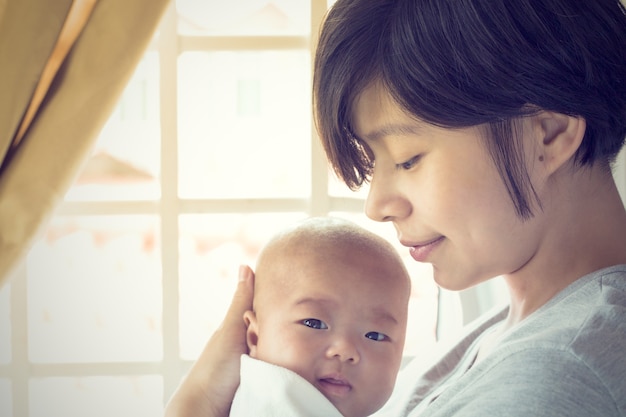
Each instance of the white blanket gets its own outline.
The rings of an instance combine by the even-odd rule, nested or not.
[[[310,383],[297,374],[285,368],[254,359],[247,355],[241,355],[241,382],[233,400],[230,417],[342,417],[342,415],[328,399]]]

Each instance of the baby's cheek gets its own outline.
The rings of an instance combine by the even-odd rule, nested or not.
[[[281,339],[278,342],[274,341],[265,341],[258,343],[256,354],[257,354],[256,358],[270,363],[290,369],[295,372],[298,372],[303,363],[306,359],[306,353],[295,348],[289,340]]]

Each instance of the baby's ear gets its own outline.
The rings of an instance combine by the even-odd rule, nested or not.
[[[247,310],[244,314],[243,318],[247,328],[246,335],[246,339],[249,351],[249,355],[255,359],[257,354],[258,332],[258,327],[257,318],[255,312],[251,310]]]

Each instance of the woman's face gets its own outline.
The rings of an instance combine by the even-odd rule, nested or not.
[[[354,132],[363,143],[374,164],[370,190],[366,205],[366,214],[374,220],[393,222],[402,245],[408,247],[415,260],[433,264],[435,279],[439,285],[452,290],[464,289],[487,279],[519,270],[529,262],[539,246],[542,226],[540,209],[534,208],[535,217],[525,221],[517,217],[513,203],[487,150],[479,127],[456,129],[441,128],[416,120],[405,113],[385,90],[374,84],[363,91],[355,103],[352,116]],[[533,149],[526,149],[528,159]],[[531,171],[531,181],[536,179]]]

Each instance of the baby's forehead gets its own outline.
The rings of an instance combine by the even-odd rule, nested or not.
[[[324,282],[328,285],[338,285],[340,281],[363,283],[371,281],[385,281],[389,285],[398,285],[407,290],[409,278],[403,263],[399,256],[375,245],[363,245],[353,241],[342,242],[320,239],[315,241],[289,240],[284,240],[268,247],[259,260],[256,270],[259,284],[281,286],[287,288],[298,284],[302,279]]]
[[[366,249],[377,250],[385,249],[390,244],[381,237],[368,230],[349,221],[335,218],[313,218],[294,225],[278,233],[266,244],[266,248],[276,247],[289,248],[297,248],[305,245],[325,248],[328,250],[340,250],[348,247],[355,246]]]
[[[312,218],[277,233],[264,247],[257,261],[256,270],[259,282],[265,280],[282,285],[294,285],[296,280],[292,274],[300,268],[332,269],[334,267],[347,267],[370,274],[398,275],[401,282],[409,280],[404,264],[396,250],[389,242],[372,232],[350,221],[336,218]],[[371,273],[363,269],[372,268]],[[386,276],[386,281],[390,281],[390,277]]]
[[[361,262],[375,260],[382,265],[392,267],[397,265],[401,262],[397,256],[380,238],[365,234],[361,231],[357,230],[331,228],[321,229],[312,229],[308,228],[291,231],[274,237],[264,248],[259,257],[257,269],[265,264],[269,265],[292,264],[331,263],[341,261],[358,266]]]

